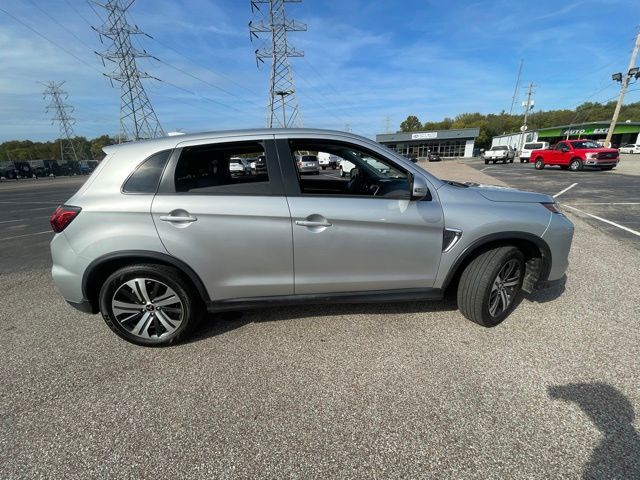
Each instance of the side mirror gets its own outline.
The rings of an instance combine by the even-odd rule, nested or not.
[[[421,200],[427,196],[429,192],[429,190],[427,182],[423,176],[414,174],[411,187],[411,200],[417,201]]]

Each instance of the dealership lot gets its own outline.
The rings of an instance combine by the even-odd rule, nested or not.
[[[564,171],[557,167],[548,167],[538,172],[531,163],[519,163],[517,159],[514,164],[486,164],[476,159],[468,162],[474,168],[501,180],[512,187],[555,195],[558,202],[591,224],[624,241],[640,249],[640,155],[622,155],[621,163],[615,170],[609,171],[584,170],[579,172]]]
[[[0,183],[0,292],[0,348],[4,354],[0,367],[0,478],[64,477],[209,478],[305,478],[350,477],[537,478],[577,477],[588,472],[597,477],[640,477],[640,443],[634,418],[640,411],[638,380],[640,297],[640,253],[633,235],[628,238],[596,220],[567,213],[577,225],[567,282],[525,298],[511,317],[494,329],[484,329],[466,321],[456,310],[455,302],[289,307],[207,317],[192,341],[165,349],[146,349],[125,343],[111,333],[99,316],[87,316],[70,309],[53,289],[49,273],[47,216],[80,185],[83,177],[44,182]],[[532,165],[502,165],[480,172],[485,165],[444,162],[436,166],[457,179],[507,184],[554,194],[574,183],[579,183],[557,199],[577,207],[580,183],[597,187],[600,176],[620,177],[614,187],[601,188],[610,198],[633,198],[633,188],[617,195],[616,190],[639,179],[625,172],[532,172]]]

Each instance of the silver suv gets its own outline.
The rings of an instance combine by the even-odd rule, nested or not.
[[[51,245],[55,286],[69,303],[84,312],[101,313],[109,327],[122,338],[141,345],[167,345],[187,336],[204,313],[297,303],[407,301],[441,298],[447,289],[456,288],[458,305],[463,315],[482,326],[495,326],[510,314],[521,290],[531,291],[545,281],[560,279],[566,271],[574,227],[548,195],[440,180],[376,142],[349,133],[307,129],[270,130],[264,129],[167,137],[105,147],[106,156],[81,189],[52,215],[51,224],[56,233]],[[295,159],[310,152],[329,152],[355,165],[347,179],[335,175],[303,176]],[[258,175],[234,176],[229,165],[235,158],[262,158],[264,165]],[[374,169],[370,158],[387,167]]]

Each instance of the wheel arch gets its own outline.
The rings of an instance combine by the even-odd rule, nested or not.
[[[552,261],[551,251],[545,240],[538,236],[527,232],[517,232],[502,232],[486,235],[476,240],[466,247],[457,257],[444,281],[442,288],[444,290],[456,285],[462,273],[468,264],[480,254],[497,247],[510,245],[515,246],[521,250],[525,256],[526,269],[523,287],[525,291],[531,292],[542,282],[546,281],[550,272]]]
[[[139,250],[128,250],[106,254],[92,261],[86,269],[82,279],[82,291],[84,298],[88,300],[91,306],[92,313],[97,313],[99,309],[99,287],[106,278],[118,269],[130,265],[141,264],[148,264],[163,265],[173,267],[183,273],[204,303],[210,301],[209,295],[201,279],[191,267],[184,262],[172,256],[158,252]]]

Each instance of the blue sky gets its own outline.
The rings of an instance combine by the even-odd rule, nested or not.
[[[601,101],[615,97],[619,87],[610,80],[611,73],[626,69],[640,19],[638,0],[584,1],[435,1],[308,0],[288,4],[288,16],[308,24],[308,31],[290,34],[290,42],[306,53],[303,59],[292,59],[297,95],[305,126],[344,130],[347,123],[354,132],[371,137],[385,130],[385,117],[390,117],[392,130],[410,113],[423,120],[437,120],[464,112],[496,113],[509,109],[520,59],[525,59],[519,97],[522,101],[527,83],[536,83],[536,109],[571,108],[586,100]],[[207,81],[203,83],[163,63],[148,59],[140,60],[141,69],[169,83],[145,81],[145,87],[165,130],[200,131],[265,126],[269,65],[257,69],[247,25],[252,16],[248,0],[190,0],[186,3],[166,0],[137,0],[130,11],[130,20],[155,39],[140,38],[141,46],[163,61]],[[49,140],[58,137],[57,126],[52,126],[45,112],[41,81],[65,80],[70,102],[75,107],[76,133],[88,137],[118,133],[119,93],[100,72],[108,71],[93,52],[105,49],[90,26],[102,23],[90,5],[84,0],[5,0],[0,7],[59,45],[55,46],[0,10],[0,141],[11,139]],[[640,101],[640,90],[629,92],[628,101]]]

